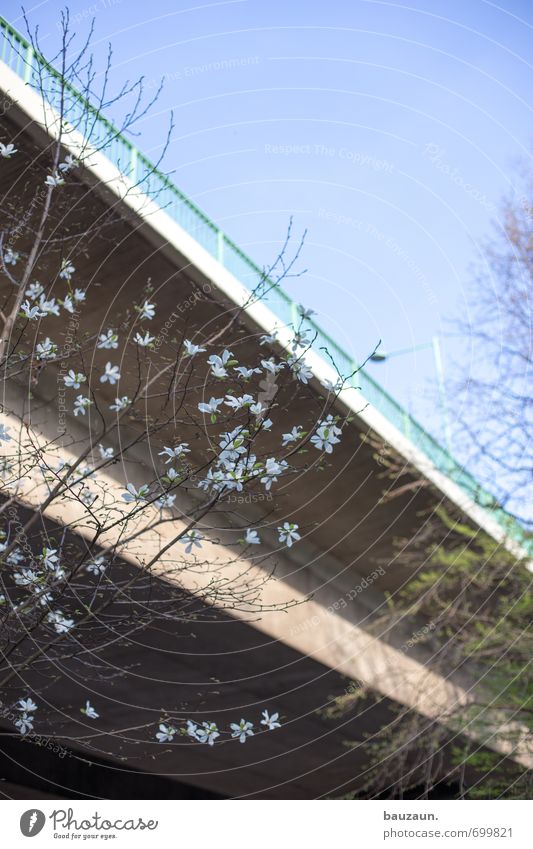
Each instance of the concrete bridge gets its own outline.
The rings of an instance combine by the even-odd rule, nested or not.
[[[166,798],[192,797],[309,798],[342,794],[358,786],[366,761],[365,740],[391,719],[393,703],[402,703],[431,718],[471,697],[473,680],[467,670],[450,670],[445,679],[436,668],[430,649],[411,638],[424,623],[406,621],[391,630],[379,623],[386,606],[385,593],[398,589],[410,575],[395,563],[394,538],[414,536],[422,514],[439,501],[459,509],[470,522],[520,555],[519,530],[464,470],[364,372],[359,372],[336,400],[339,412],[354,419],[317,491],[310,494],[303,478],[269,501],[240,500],[223,518],[230,530],[235,511],[240,521],[298,514],[306,532],[300,545],[280,551],[270,539],[271,556],[259,565],[251,559],[234,563],[231,581],[260,581],[263,574],[275,569],[275,579],[264,583],[261,614],[243,608],[220,612],[205,605],[197,574],[185,570],[175,586],[162,571],[157,580],[160,592],[187,594],[198,609],[194,626],[149,629],[136,637],[134,669],[131,664],[131,647],[113,643],[100,659],[110,668],[124,671],[101,690],[109,699],[97,734],[88,735],[86,748],[78,741],[71,758],[68,726],[63,737],[69,756],[61,757],[15,740],[2,718],[4,794],[44,796],[142,794],[142,775],[149,772],[153,794]],[[235,306],[244,306],[240,319],[243,349],[258,358],[257,333],[277,334],[279,346],[289,349],[296,306],[277,288],[250,303],[249,292],[261,278],[261,270],[134,148],[97,115],[112,142],[93,150],[76,174],[79,201],[64,225],[86,231],[105,221],[105,236],[92,242],[90,255],[80,256],[76,270],[96,295],[88,312],[92,329],[98,329],[112,313],[141,298],[147,276],[152,280],[161,319],[157,334],[183,336],[203,327],[222,334]],[[0,164],[0,190],[5,201],[26,208],[57,129],[57,114],[36,88],[34,72],[38,60],[21,37],[2,21],[0,83],[5,105],[1,141],[16,141],[17,156]],[[162,753],[137,735],[133,726],[140,710],[155,721],[162,706],[187,706],[192,718],[234,721],[237,714],[267,706],[280,712],[285,724],[277,733],[257,736],[251,746],[221,745],[212,748],[182,744]],[[47,376],[36,385],[30,416],[31,439],[45,447],[57,439],[58,403],[56,381]],[[307,358],[312,372],[311,387],[317,398],[338,375],[322,349],[325,345],[342,372],[352,372],[354,364],[312,321],[308,325],[317,339]],[[137,485],[150,476],[154,463],[149,445],[132,451],[130,461],[100,473],[98,485],[119,498],[127,479]],[[86,692],[82,666],[73,659],[46,693],[50,704],[66,712]],[[2,422],[18,432],[17,422],[27,414],[26,390],[14,381],[4,387]],[[73,509],[51,504],[44,517],[51,529],[68,526],[72,538],[81,541],[90,533]],[[123,552],[123,572],[127,574],[172,536],[164,529]],[[397,485],[383,476],[378,446],[402,458],[402,493],[384,503],[383,490]],[[350,714],[335,719],[327,709],[357,682],[372,690],[378,698],[362,698]],[[66,413],[66,426],[71,442],[61,444],[62,458],[67,460],[92,439],[84,423]],[[63,147],[75,156],[86,142],[77,130],[69,133]],[[30,488],[19,492],[20,509],[30,511],[38,504]],[[118,743],[109,732],[120,727],[130,743]],[[178,506],[185,510],[195,499],[185,491]],[[96,761],[90,771],[78,757]],[[212,545],[213,569],[219,556]]]

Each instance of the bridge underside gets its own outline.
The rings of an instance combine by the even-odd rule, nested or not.
[[[143,793],[153,797],[151,781],[168,798],[207,793],[226,797],[275,798],[307,798],[340,795],[361,785],[367,760],[369,739],[393,717],[393,703],[387,698],[362,698],[347,715],[332,716],[333,699],[347,693],[351,680],[259,631],[251,622],[239,621],[198,601],[193,595],[155,579],[144,579],[132,593],[128,612],[117,602],[102,617],[100,638],[93,642],[90,629],[81,633],[79,645],[66,649],[53,663],[47,659],[35,663],[30,671],[23,671],[2,694],[4,706],[13,703],[22,691],[42,693],[37,701],[51,710],[49,724],[39,723],[39,737],[22,741],[16,730],[2,719],[3,778],[39,787],[42,792],[65,798],[76,785],[81,793],[101,795],[103,786],[116,795],[123,781],[139,793],[139,772],[151,775]],[[169,746],[154,740],[163,707],[175,719],[210,720],[225,728],[242,717],[254,718],[257,735],[244,745],[233,739],[209,748],[183,737]],[[150,597],[182,611],[182,621],[143,623],[143,602]],[[280,712],[282,727],[270,733],[258,724],[263,707]],[[97,724],[92,724],[78,712],[87,698],[102,711]],[[113,580],[118,584],[130,580],[136,569],[125,563],[113,566]],[[84,759],[102,764],[95,770],[103,782],[99,791],[85,776]],[[15,666],[36,646],[30,642],[9,656]],[[45,530],[52,541],[62,532],[62,528],[47,521]],[[64,748],[58,754],[44,748],[50,736]],[[87,599],[79,597],[79,605],[90,599],[93,581],[87,578]],[[66,544],[85,545],[71,535]],[[30,515],[19,507],[22,522]],[[124,628],[126,613],[130,624]]]
[[[76,177],[64,192],[56,212],[56,240],[71,234],[77,282],[88,291],[82,327],[88,334],[104,331],[144,298],[147,280],[153,288],[151,298],[157,305],[157,319],[150,323],[150,333],[165,339],[154,358],[155,368],[167,368],[184,338],[204,337],[221,332],[220,349],[230,342],[238,345],[239,362],[252,364],[273,352],[257,344],[259,329],[251,324],[245,314],[225,333],[235,306],[214,285],[181,257],[178,246],[162,243],[147,221],[134,220],[101,186],[91,186],[90,174],[84,183]],[[393,560],[393,538],[411,538],[420,527],[421,518],[435,503],[435,494],[426,486],[426,482],[407,465],[400,481],[403,491],[384,507],[383,491],[398,487],[398,480],[390,481],[374,447],[363,438],[375,436],[361,418],[356,418],[335,452],[335,464],[320,473],[310,491],[309,476],[279,487],[275,502],[267,504],[273,525],[279,516],[298,515],[305,503],[306,543],[337,560],[337,571],[347,576],[364,577],[380,565],[385,571],[375,579],[374,589],[392,591],[401,585],[410,574]],[[43,149],[43,135],[32,123],[20,130],[15,107],[3,119],[4,138],[14,138],[20,153],[1,164],[0,187],[4,205],[16,216],[18,211],[29,208],[36,188],[42,185],[50,167],[48,150]],[[308,418],[310,403],[319,417],[325,398],[317,383],[295,401],[293,387],[290,383],[277,395],[279,425],[287,428]],[[51,414],[57,401],[57,381],[48,367],[34,388],[36,399],[50,405]],[[59,253],[47,249],[34,277],[45,282],[56,275]],[[121,361],[121,391],[127,391],[137,377],[135,357],[124,357]],[[186,410],[196,410],[197,401],[205,400],[201,392],[189,391]],[[107,351],[95,351],[91,366],[101,367],[109,358]],[[22,229],[15,248],[24,252],[30,244],[29,234]],[[98,389],[110,404],[117,393],[108,383]],[[51,320],[46,329],[61,339],[65,331]],[[63,280],[49,290],[50,296],[65,296]],[[200,385],[206,374],[197,370],[194,381]],[[140,432],[142,425],[131,423],[132,432]],[[161,430],[161,443],[170,432]],[[7,283],[0,279],[0,293]],[[170,328],[164,326],[170,316]],[[27,344],[35,344],[29,335]]]
[[[376,459],[376,449],[360,437],[370,435],[364,421],[356,417],[335,455],[335,463],[321,474],[312,490],[303,475],[278,491],[271,503],[250,500],[216,515],[231,528],[234,521],[254,523],[268,514],[273,525],[279,517],[297,516],[306,530],[301,548],[276,558],[276,602],[314,595],[311,603],[257,617],[233,616],[203,605],[187,586],[179,588],[152,577],[149,592],[173,594],[189,612],[182,623],[160,621],[125,635],[110,627],[108,645],[91,656],[90,644],[60,661],[54,669],[38,666],[16,683],[43,692],[60,724],[39,732],[60,738],[68,752],[63,758],[14,738],[10,725],[3,723],[5,777],[15,786],[37,786],[41,793],[68,799],[68,788],[77,787],[80,794],[99,795],[79,757],[99,762],[98,772],[109,796],[135,796],[139,772],[152,775],[144,795],[177,798],[206,794],[258,798],[311,798],[341,795],[362,785],[371,737],[394,716],[393,692],[401,703],[413,703],[417,677],[405,691],[391,679],[391,665],[400,679],[405,661],[407,677],[432,669],[431,655],[415,645],[408,659],[388,647],[402,645],[418,626],[407,622],[401,632],[375,636],[374,621],[385,606],[384,590],[395,591],[412,573],[394,562],[394,539],[414,536],[436,496],[408,466],[401,478],[403,492],[384,504],[383,490],[393,485]],[[94,334],[108,328],[136,302],[143,302],[148,278],[159,317],[149,331],[160,335],[170,315],[172,324],[157,355],[160,369],[167,367],[181,339],[221,331],[221,349],[233,305],[180,252],[179,245],[166,243],[150,227],[150,221],[135,219],[86,173],[73,180],[57,208],[57,234],[72,238],[78,280],[88,293],[84,329]],[[45,134],[15,106],[3,120],[3,141],[15,141],[20,154],[1,164],[0,187],[8,213],[15,217],[31,206],[36,186],[42,185],[50,166]],[[185,740],[167,746],[155,743],[156,724],[163,710],[194,721],[209,719],[225,726],[244,717],[259,720],[262,708],[279,711],[284,727],[257,735],[244,746],[233,740],[210,748]],[[44,434],[54,435],[57,418],[57,382],[46,371],[34,387],[33,413]],[[292,386],[280,389],[279,410],[287,430],[307,416],[310,403],[319,411],[323,401],[315,383],[306,396],[294,402]],[[243,315],[228,331],[243,363],[252,364],[267,350],[257,348],[257,328]],[[332,700],[344,694],[353,680],[363,680],[378,696],[359,699],[350,714],[332,716]],[[106,707],[95,730],[68,719],[88,697],[94,705],[100,696]],[[129,479],[136,484],[150,466],[151,454],[136,454]],[[121,361],[123,393],[136,378],[134,357]],[[57,259],[52,250],[39,266],[37,280],[51,279]],[[69,431],[78,442],[91,438],[78,420],[69,420]],[[22,387],[6,388],[4,406],[15,410]],[[118,579],[136,570],[130,561],[115,567]],[[27,251],[30,235],[21,229],[16,249]],[[370,574],[375,575],[366,591],[350,595]],[[96,681],[88,678],[88,660],[101,670]],[[202,394],[191,392],[185,403],[194,410]],[[108,358],[106,351],[98,351],[93,363],[100,368]],[[50,535],[58,534],[57,516],[48,517]],[[141,431],[142,423],[130,421],[131,436]],[[123,469],[110,472],[124,486]],[[109,387],[107,402],[114,401],[114,389]],[[109,732],[121,728],[121,740]],[[37,785],[27,777],[37,772]],[[49,294],[64,295],[55,287]]]

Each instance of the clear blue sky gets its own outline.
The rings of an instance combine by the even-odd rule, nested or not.
[[[154,159],[158,155],[170,109],[175,112],[176,130],[165,162],[176,183],[260,263],[272,259],[283,237],[289,216],[294,215],[296,230],[309,229],[303,263],[309,272],[286,286],[292,296],[318,312],[318,321],[359,360],[381,339],[389,351],[427,342],[434,333],[452,329],[453,317],[469,315],[469,267],[480,259],[480,241],[498,217],[499,196],[514,189],[516,158],[531,155],[532,122],[528,100],[533,87],[531,60],[533,5],[521,0],[504,0],[499,4],[477,0],[412,0],[408,3],[367,0],[332,0],[328,2],[257,0],[205,3],[188,0],[153,0],[149,3],[120,0],[76,0],[69,5],[78,32],[85,32],[91,17],[95,16],[97,52],[111,40],[115,57],[115,83],[144,74],[152,89],[165,76],[165,89],[151,118],[142,124],[138,145]],[[439,428],[435,402],[426,397],[435,372],[430,350],[371,366],[372,373],[431,429]],[[57,46],[59,2],[53,0],[26,7],[32,22],[40,25],[43,47]],[[446,370],[461,352],[455,340],[447,338],[444,349]],[[22,29],[19,3],[6,0],[3,13]]]

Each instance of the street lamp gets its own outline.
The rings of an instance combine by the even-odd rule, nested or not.
[[[394,357],[424,349],[432,348],[433,352],[437,381],[444,433],[446,445],[449,453],[451,453],[451,433],[449,419],[449,415],[443,371],[443,365],[440,341],[438,336],[433,336],[431,341],[407,348],[397,350],[392,352],[388,352],[381,350],[377,350],[369,357],[370,361],[378,363],[384,362]]]

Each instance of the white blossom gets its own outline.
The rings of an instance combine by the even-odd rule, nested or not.
[[[64,185],[65,181],[62,175],[58,172],[53,172],[52,174],[47,176],[45,180],[45,185],[50,186],[48,187],[55,188]]]
[[[36,354],[38,359],[54,358],[57,353],[57,346],[48,336],[44,340],[36,345]]]
[[[228,374],[226,366],[234,355],[229,350],[225,349],[221,356],[212,354],[207,360],[208,365],[210,365],[212,374],[217,378],[226,377]]]
[[[173,448],[165,446],[163,451],[159,452],[159,456],[165,456],[168,458],[164,461],[167,463],[171,462],[173,459],[177,459],[187,453],[190,453],[190,449],[188,447],[188,443],[182,443]]]
[[[319,450],[324,451],[330,455],[333,451],[333,446],[341,441],[339,438],[343,431],[336,425],[331,414],[327,419],[319,423],[315,433],[311,438],[310,442]]]
[[[7,556],[7,562],[11,565],[16,565],[24,560],[25,556],[20,548],[16,548]]]
[[[91,706],[89,699],[88,701],[87,699],[85,708],[80,708],[80,712],[86,716],[91,719],[98,719],[100,715],[96,712],[95,707]]]
[[[54,315],[59,316],[60,312],[60,308],[55,298],[47,299],[44,294],[41,294],[38,304],[40,310],[43,315]]]
[[[282,446],[285,447],[290,444],[299,440],[303,435],[303,431],[301,426],[294,426],[291,431],[282,435]]]
[[[58,167],[61,172],[67,172],[72,169],[78,166],[78,161],[72,154],[68,154],[65,159],[64,162],[60,163]]]
[[[85,415],[86,411],[93,403],[91,399],[80,394],[76,398],[73,411],[75,416],[81,415]]]
[[[259,343],[261,346],[266,345],[270,345],[277,341],[277,333],[275,330],[274,333],[270,335],[261,335]]]
[[[216,738],[220,736],[217,725],[213,722],[203,722],[201,727],[197,729],[197,739],[202,743],[206,743],[211,746],[213,746]]]
[[[312,332],[309,328],[304,330],[299,330],[295,332],[291,342],[291,348],[294,354],[300,348],[307,348],[311,346],[312,340]]]
[[[45,592],[41,590],[38,595],[38,599],[41,606],[49,606],[53,600],[53,595],[49,592]]]
[[[254,736],[253,728],[253,724],[251,722],[241,719],[239,723],[231,723],[230,727],[232,732],[232,738],[239,738],[239,743],[245,743],[248,736]]]
[[[28,320],[31,320],[42,317],[46,314],[40,310],[39,306],[35,305],[32,306],[28,300],[21,303],[21,311]]]
[[[66,280],[70,281],[75,271],[75,268],[72,264],[70,260],[64,259],[62,261],[61,268],[59,273],[59,277]]]
[[[122,498],[126,503],[130,503],[144,500],[148,497],[149,491],[149,486],[146,484],[141,485],[138,489],[132,484],[128,483],[126,487],[127,492],[122,494]]]
[[[132,403],[128,396],[123,396],[120,398],[115,398],[114,404],[109,405],[109,409],[115,411],[120,411],[124,409]]]
[[[214,377],[218,378],[222,378],[227,377],[227,373],[226,369],[218,364],[212,364],[211,371]]]
[[[271,358],[267,360],[261,360],[261,364],[263,367],[263,369],[275,375],[283,369],[285,363],[277,363]]]
[[[50,549],[44,546],[42,554],[40,557],[46,569],[53,569],[58,562],[59,558],[57,553],[58,549]]]
[[[149,301],[145,301],[142,307],[137,307],[137,311],[139,312],[139,317],[142,319],[151,320],[155,315],[155,305],[150,303]]]
[[[323,384],[326,389],[330,392],[335,393],[339,392],[343,387],[344,382],[341,377],[334,383],[326,379],[323,380]]]
[[[85,486],[78,495],[79,498],[86,507],[91,507],[98,498],[98,495],[89,488]]]
[[[162,722],[159,726],[159,732],[155,734],[157,739],[159,743],[167,742],[172,742],[176,732],[176,729]]]
[[[143,337],[138,331],[136,334],[133,341],[137,343],[141,347],[149,347],[155,341],[155,337],[150,335],[148,331],[146,331]]]
[[[67,375],[63,379],[66,386],[70,388],[79,389],[82,382],[86,382],[86,378],[83,374],[75,372],[71,368]]]
[[[198,404],[199,411],[204,413],[212,415],[218,413],[218,407],[222,402],[224,398],[217,398],[211,397],[209,402],[202,402]]]
[[[114,452],[111,447],[106,448],[101,444],[99,444],[98,447],[101,458],[105,460],[113,458]],[[117,401],[120,399],[116,399]]]
[[[189,340],[184,340],[185,352],[186,356],[194,356],[199,353],[204,352],[206,349],[198,345],[194,344]]]
[[[234,371],[238,373],[240,377],[246,380],[250,379],[254,373],[261,374],[261,369],[257,368],[248,368],[244,366],[239,366],[234,368]]]
[[[0,156],[7,159],[14,155],[17,151],[13,143],[4,144],[0,142]]]
[[[278,476],[284,472],[288,468],[288,464],[285,460],[277,461],[273,458],[268,458],[265,465],[260,482],[264,484],[267,491],[271,489],[272,484],[278,480]]]
[[[20,699],[17,704],[17,708],[22,711],[26,713],[32,713],[37,710],[37,706],[29,696],[28,698],[24,699]]]
[[[242,454],[246,453],[246,448],[244,444],[245,439],[248,435],[248,431],[243,426],[237,426],[233,431],[221,434],[221,438],[219,445],[222,450],[219,456],[219,461],[222,462],[228,460],[236,460]]]
[[[256,545],[261,543],[261,541],[256,530],[252,529],[247,529],[245,533],[245,542],[248,544],[252,544]]]
[[[314,315],[316,315],[316,313],[313,309],[306,308],[300,304],[299,304],[297,308],[299,313],[303,319],[309,319]]]
[[[49,575],[53,578],[59,580],[63,580],[66,576],[66,572],[61,566],[57,565],[53,566],[49,569]]]
[[[32,301],[38,298],[42,295],[44,291],[44,287],[38,282],[34,282],[27,288],[25,293]]]
[[[21,734],[24,735],[29,732],[33,731],[34,716],[28,716],[25,711],[20,718],[16,720],[14,724],[19,729]]]
[[[229,407],[236,411],[253,404],[254,400],[252,396],[248,394],[238,397],[228,394],[227,395],[224,404]]]
[[[179,479],[182,476],[174,468],[170,468],[166,470],[162,480],[166,482],[172,483]]]
[[[58,634],[67,633],[74,625],[74,619],[67,619],[60,610],[48,613],[47,621],[53,625]]]
[[[86,567],[86,571],[97,576],[104,573],[107,566],[106,560],[104,556],[100,555],[93,559]]]
[[[279,714],[280,713],[276,712],[270,715],[269,714],[268,710],[264,709],[262,713],[263,719],[261,720],[261,724],[267,727],[269,731],[273,730],[282,726],[279,720]]]
[[[20,257],[18,252],[14,251],[10,248],[8,248],[5,253],[3,258],[6,265],[16,265]]]
[[[301,536],[298,532],[299,524],[293,523],[285,522],[282,527],[278,527],[279,541],[281,543],[286,543],[287,547],[291,548],[294,542],[300,540]]]
[[[258,401],[252,404],[251,404],[249,408],[251,413],[255,416],[258,417],[262,415],[266,412],[266,408],[261,401]]]
[[[187,720],[187,726],[186,731],[187,735],[194,739],[198,740],[198,725],[191,720]]]
[[[30,587],[38,583],[42,577],[43,574],[30,569],[22,569],[22,570],[14,574],[14,579],[17,586],[26,587]]]
[[[115,384],[120,380],[121,376],[118,365],[113,365],[108,361],[105,366],[105,372],[101,375],[100,380],[101,383],[109,382],[111,386]]]
[[[193,547],[203,548],[201,542],[203,539],[202,535],[198,532],[194,530],[191,530],[184,535],[179,541],[186,546],[185,550],[187,554],[191,554]]]
[[[103,333],[99,336],[99,340],[97,344],[97,348],[102,349],[114,349],[118,348],[118,336],[115,332],[110,329]]]
[[[161,509],[165,508],[169,509],[173,507],[176,499],[176,495],[166,493],[162,495],[154,502],[157,507]]]
[[[295,377],[304,384],[307,384],[313,375],[311,370],[307,364],[300,359],[293,358],[288,358],[288,363]]]
[[[63,303],[63,308],[66,309],[69,313],[73,314],[75,311],[75,306],[72,298],[69,294],[64,298]]]
[[[12,440],[12,438],[9,434],[10,427],[3,425],[5,424],[0,424],[0,441],[3,441],[8,442]]]

